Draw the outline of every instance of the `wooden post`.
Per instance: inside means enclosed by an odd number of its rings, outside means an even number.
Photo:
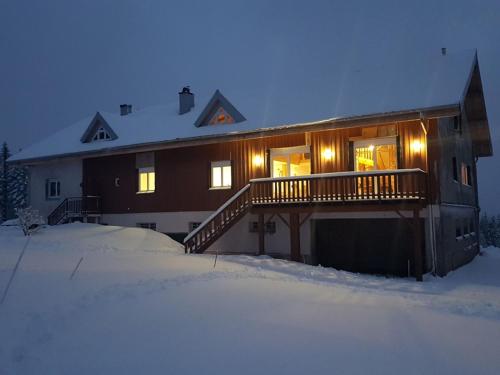
[[[290,231],[290,244],[291,260],[294,261],[301,262],[300,243],[300,219],[298,213],[290,213],[289,227]]]
[[[258,255],[264,255],[265,253],[265,244],[264,239],[265,235],[264,226],[264,214],[259,214],[258,217],[258,233],[259,251]]]
[[[413,209],[414,231],[414,268],[415,276],[417,281],[423,281],[423,266],[422,251],[421,246],[422,248],[421,235],[421,224],[419,214],[419,209]]]

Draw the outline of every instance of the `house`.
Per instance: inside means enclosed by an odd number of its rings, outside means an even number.
[[[182,89],[175,103],[133,111],[132,105],[121,105],[119,114],[99,112],[25,149],[12,157],[9,162],[30,166],[30,204],[46,216],[50,225],[78,219],[106,224],[146,227],[166,233],[185,243],[187,253],[211,252],[263,254],[353,271],[415,276],[419,280],[429,271],[442,275],[470,261],[479,252],[478,233],[479,203],[477,189],[476,166],[478,158],[493,155],[477,54],[473,51],[450,53],[443,52],[426,59],[409,58],[402,67],[367,63],[335,77],[321,73],[319,77],[304,69],[304,76],[277,78],[272,89],[254,86],[220,89],[209,87],[201,97],[188,87]]]

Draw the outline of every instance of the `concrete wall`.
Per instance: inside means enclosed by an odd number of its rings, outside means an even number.
[[[82,163],[81,159],[70,159],[51,162],[46,162],[42,164],[29,166],[29,205],[38,210],[46,218],[66,197],[77,197],[82,195],[81,182],[82,184]],[[45,187],[47,179],[56,179],[60,181],[60,198],[54,199],[50,199],[46,198],[46,194]]]
[[[440,215],[440,219],[436,229],[437,255],[437,274],[444,277],[448,272],[457,268],[471,261],[479,251],[479,235],[476,218],[477,214],[475,209],[471,207],[451,205],[442,205],[439,207]],[[463,228],[471,219],[473,223],[472,233],[466,234],[463,233]],[[462,235],[457,237],[456,232],[457,226],[461,228]]]

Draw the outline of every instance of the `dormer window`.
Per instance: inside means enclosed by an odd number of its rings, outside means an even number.
[[[111,139],[111,137],[107,131],[103,127],[99,127],[94,136],[92,139],[92,141],[109,140]]]
[[[110,141],[115,140],[119,137],[117,135],[104,118],[98,111],[88,126],[85,132],[80,139],[81,143],[86,143],[104,141]]]

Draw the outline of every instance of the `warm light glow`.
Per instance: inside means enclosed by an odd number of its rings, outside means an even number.
[[[323,151],[323,155],[326,160],[331,160],[334,156],[334,152],[331,148],[327,148]]]
[[[411,146],[411,147],[414,152],[416,152],[416,153],[421,151],[423,147],[422,143],[418,140],[414,140]]]
[[[253,160],[254,166],[259,167],[263,165],[263,161],[264,161],[261,155],[255,155]]]
[[[368,149],[369,151],[373,151],[374,149],[374,145],[369,145]]]
[[[149,168],[147,169],[141,169],[139,173],[139,187],[138,191],[143,193],[146,192],[154,192],[155,190],[155,172],[149,169]]]

